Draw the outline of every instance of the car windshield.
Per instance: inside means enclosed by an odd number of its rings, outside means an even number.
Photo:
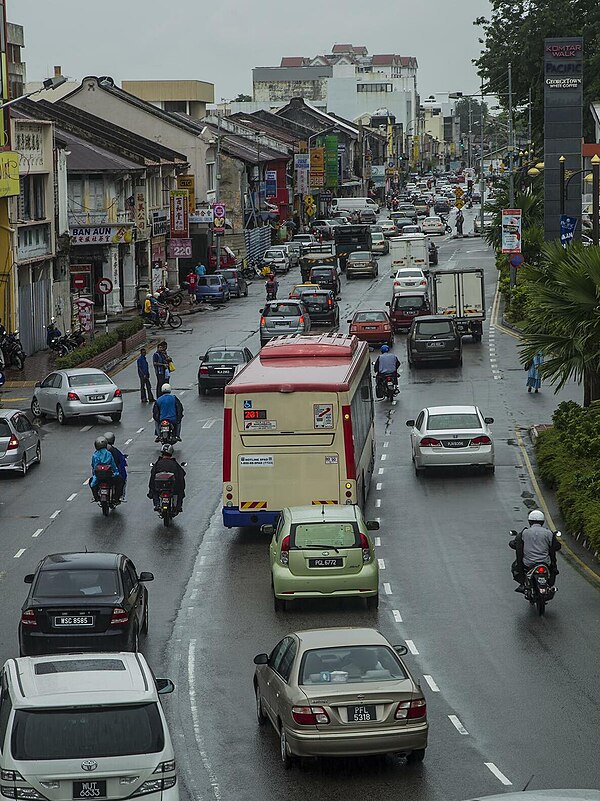
[[[71,387],[87,387],[112,384],[112,381],[104,374],[80,374],[78,375],[73,375],[68,377],[69,385]]]
[[[26,761],[59,760],[127,756],[161,752],[164,747],[164,732],[156,702],[136,705],[74,706],[69,708],[39,709],[34,710],[16,709],[11,740],[11,752],[14,759]]]
[[[354,322],[360,323],[367,322],[386,322],[386,312],[370,311],[368,312],[360,312],[356,314],[355,313]]]
[[[281,250],[269,250],[265,252],[264,258],[279,258],[283,256],[284,252]]]
[[[111,570],[67,570],[63,569],[57,570],[48,569],[40,571],[33,591],[34,596],[52,598],[78,598],[98,596],[119,596],[119,591],[116,572]]]
[[[368,252],[351,252],[348,257],[348,261],[367,261],[371,259],[371,254]]]
[[[443,334],[453,334],[452,322],[442,320],[438,321],[419,322],[417,325],[416,338],[419,339],[427,339],[432,336]]]
[[[299,524],[292,527],[292,547],[298,548],[325,547],[353,547],[357,544],[355,524],[346,522],[316,522]]]
[[[385,646],[368,646],[354,645],[322,648],[308,651],[303,655],[298,682],[302,685],[353,683],[366,683],[386,681],[397,681],[406,679],[407,675],[398,658],[390,648]]]
[[[289,316],[301,316],[301,310],[297,304],[282,302],[280,303],[274,303],[269,305],[264,308],[263,316],[267,317],[270,316],[280,316],[284,317]]]
[[[417,310],[423,308],[426,304],[425,297],[421,295],[417,296],[403,295],[396,295],[394,302],[394,310]]]
[[[243,351],[239,350],[211,350],[206,353],[203,361],[210,363],[223,363],[242,364],[244,361]]]
[[[427,426],[427,431],[439,431],[459,429],[481,429],[481,421],[476,413],[449,413],[447,414],[441,414],[429,415]]]

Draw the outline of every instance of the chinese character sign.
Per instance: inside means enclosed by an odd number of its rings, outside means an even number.
[[[170,193],[170,234],[171,238],[189,238],[189,227],[188,212],[189,194],[187,190],[172,190]]]

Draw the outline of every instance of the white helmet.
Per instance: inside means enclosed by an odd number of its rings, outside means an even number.
[[[152,294],[151,293],[147,293],[146,296],[147,300],[148,299],[152,298]]]
[[[164,393],[168,394],[171,393],[171,385],[168,383],[164,383],[161,388],[161,392]]]
[[[545,521],[545,517],[542,511],[536,509],[530,512],[528,516],[528,521],[530,524],[537,523],[544,526]]]

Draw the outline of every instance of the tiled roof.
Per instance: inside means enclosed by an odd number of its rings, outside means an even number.
[[[304,65],[306,60],[304,57],[282,57],[280,67],[300,67]]]

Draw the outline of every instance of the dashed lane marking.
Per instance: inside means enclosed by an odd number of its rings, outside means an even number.
[[[382,454],[380,458],[381,458],[381,461],[386,461],[387,459],[387,454]]]
[[[82,484],[82,486],[85,486],[89,484],[90,479],[89,478],[85,480]]]
[[[399,610],[394,609],[392,612],[395,622],[400,623],[404,622],[403,621],[401,614]]]
[[[83,427],[79,430],[82,432],[86,432],[92,429],[92,425],[88,425]]]
[[[378,470],[378,475],[382,475],[384,473],[385,469],[386,468],[380,467]]]
[[[385,560],[383,559],[378,559],[378,565],[380,570],[384,570],[386,566],[385,565]]]
[[[130,438],[126,440],[124,444],[125,446],[129,445],[132,441],[132,439]]]
[[[375,502],[375,506],[378,508],[381,507],[381,503],[382,503],[381,499],[377,498]]]
[[[432,691],[435,692],[440,692],[439,687],[432,677],[429,675],[424,675],[424,678],[427,683]]]
[[[504,775],[494,763],[490,762],[485,762],[484,764],[499,781],[505,786],[512,786],[512,782]]]
[[[392,594],[392,591],[390,583],[386,582],[383,585],[384,590],[385,594],[390,595]]]
[[[21,548],[15,553],[14,558],[16,559],[20,558],[25,551],[26,550],[25,548]]]
[[[461,735],[468,735],[468,732],[460,720],[457,715],[447,715],[450,721]]]
[[[204,429],[208,429],[212,427],[216,421],[214,419],[210,419],[201,427]]]
[[[375,540],[375,546],[377,547],[381,546],[381,539],[380,537],[376,537]]]
[[[71,502],[72,501],[77,497],[78,493],[74,492],[76,493],[72,493],[67,499],[67,502]]]
[[[61,512],[60,508],[59,510],[54,511],[50,516],[50,519],[56,519]]]
[[[190,701],[190,706],[194,735],[199,751],[202,762],[207,774],[212,790],[215,801],[219,801],[222,797],[216,774],[209,759],[201,732],[200,717],[197,700],[196,689],[195,662],[196,639],[192,639],[189,643],[188,654],[188,690]]]
[[[144,427],[139,428],[136,432],[137,433],[139,434],[140,433],[144,431]]]
[[[383,484],[380,482],[379,481],[376,485],[376,489],[377,491],[381,491]]]
[[[406,639],[408,640],[405,640],[406,645],[411,654],[416,655],[420,654],[419,653],[418,649],[416,647],[415,642],[410,639]]]
[[[38,528],[32,535],[32,537],[35,538],[39,537],[44,531],[44,529],[42,528]]]

